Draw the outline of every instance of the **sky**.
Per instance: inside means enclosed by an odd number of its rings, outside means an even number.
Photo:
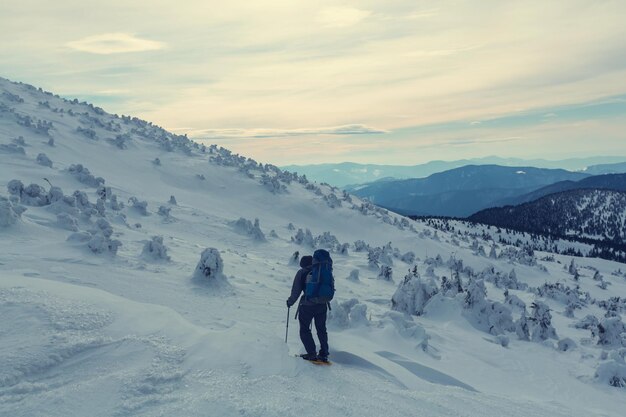
[[[134,115],[205,143],[215,143],[260,161],[279,165],[351,161],[355,162],[403,165],[486,156],[559,159],[595,155],[626,155],[626,1],[620,0],[472,0],[407,1],[195,0],[102,0],[22,0],[0,2],[0,76],[34,85],[67,97],[85,99],[113,113]]]

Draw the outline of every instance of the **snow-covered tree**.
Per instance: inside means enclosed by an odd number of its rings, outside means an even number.
[[[304,232],[301,228],[296,233],[291,239],[291,241],[297,244],[307,246],[313,248],[315,247],[314,239],[310,230],[308,229]]]
[[[354,282],[358,282],[360,281],[359,276],[359,270],[357,269],[352,269],[347,279]]]
[[[73,164],[68,168],[68,172],[74,176],[77,180],[86,185],[92,187],[97,188],[105,183],[105,180],[101,177],[96,177],[90,173],[88,169],[81,164]]]
[[[411,264],[412,264],[415,262],[416,256],[414,252],[410,251],[409,251],[402,255],[401,256],[400,260],[406,263]]]
[[[355,252],[364,252],[369,250],[369,245],[365,242],[362,240],[358,240],[354,242],[354,248]]]
[[[369,321],[367,318],[367,307],[365,304],[361,304],[356,298],[352,298],[352,299],[341,302],[334,300],[331,303],[331,309],[328,313],[328,321],[330,325],[341,328],[346,328],[364,325],[368,325]]]
[[[299,251],[295,251],[289,259],[288,265],[299,265],[300,259],[300,253]]]
[[[0,196],[0,227],[7,227],[16,224],[19,220],[23,211],[19,206],[14,206],[12,202],[6,197]]]
[[[393,281],[392,274],[392,269],[390,266],[386,265],[381,265],[380,270],[377,278],[386,281],[391,282]]]
[[[144,216],[148,216],[149,214],[147,210],[148,203],[144,200],[145,201],[138,200],[135,196],[131,196],[128,201],[132,208],[136,210],[139,213]]]
[[[231,223],[234,229],[239,233],[252,237],[255,241],[264,242],[266,241],[266,238],[260,227],[260,223],[258,218],[254,220],[254,223],[242,217],[236,221]]]
[[[570,338],[565,338],[560,340],[559,340],[557,344],[557,348],[558,350],[563,352],[573,350],[576,346],[576,345],[575,341]]]
[[[530,339],[530,329],[529,318],[527,317],[527,313],[525,307],[520,317],[515,324],[515,331],[517,335],[520,340],[529,341]]]
[[[532,315],[529,319],[532,323],[531,341],[543,341],[549,339],[558,339],[556,331],[552,325],[551,322],[552,317],[548,305],[540,301],[536,301],[531,305],[532,311]]]
[[[169,204],[176,206],[177,205],[177,201],[174,195],[171,195],[169,200]]]
[[[141,256],[145,259],[156,261],[170,261],[170,258],[167,253],[167,249],[163,242],[163,236],[153,236],[150,240],[145,242]]]
[[[225,282],[226,278],[223,273],[223,262],[219,251],[215,248],[207,248],[201,253],[201,258],[196,267],[193,275],[193,279],[199,282],[216,283]]]
[[[626,332],[626,327],[621,320],[621,317],[608,317],[601,320],[597,327],[599,340],[598,341],[598,345],[621,347],[626,343],[626,335],[622,334]]]
[[[47,156],[45,153],[39,153],[36,159],[37,163],[43,166],[46,166],[52,168],[53,163],[52,162]]]
[[[399,285],[392,297],[392,309],[412,315],[420,316],[424,313],[424,309],[429,300],[439,291],[436,284],[432,278],[422,279],[415,268],[407,274]]]

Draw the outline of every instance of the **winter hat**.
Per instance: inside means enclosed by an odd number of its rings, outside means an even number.
[[[300,261],[300,267],[303,268],[307,268],[311,266],[312,264],[313,257],[311,256],[303,256]]]

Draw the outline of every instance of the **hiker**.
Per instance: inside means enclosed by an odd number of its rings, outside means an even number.
[[[307,353],[300,356],[306,360],[327,362],[329,353],[326,321],[329,301],[334,297],[334,280],[332,276],[332,261],[328,252],[324,250],[316,250],[313,256],[303,256],[300,261],[300,270],[296,273],[292,287],[291,295],[286,301],[288,308],[293,305],[304,291],[304,295],[300,299],[297,314],[300,326],[300,337]],[[316,353],[316,347],[311,330],[311,321],[314,321],[317,334],[320,344],[319,354]]]

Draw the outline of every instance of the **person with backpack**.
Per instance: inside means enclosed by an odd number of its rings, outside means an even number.
[[[303,292],[298,308],[297,315],[300,327],[300,337],[306,351],[301,357],[306,360],[328,362],[329,351],[326,324],[327,312],[335,291],[334,284],[334,278],[332,274],[332,260],[328,251],[320,249],[315,251],[313,256],[303,256],[300,262],[301,269],[296,273],[292,287],[291,295],[287,300],[287,306],[292,307]],[[314,321],[316,330],[320,345],[319,353],[316,352],[316,347],[311,330],[311,322]]]

